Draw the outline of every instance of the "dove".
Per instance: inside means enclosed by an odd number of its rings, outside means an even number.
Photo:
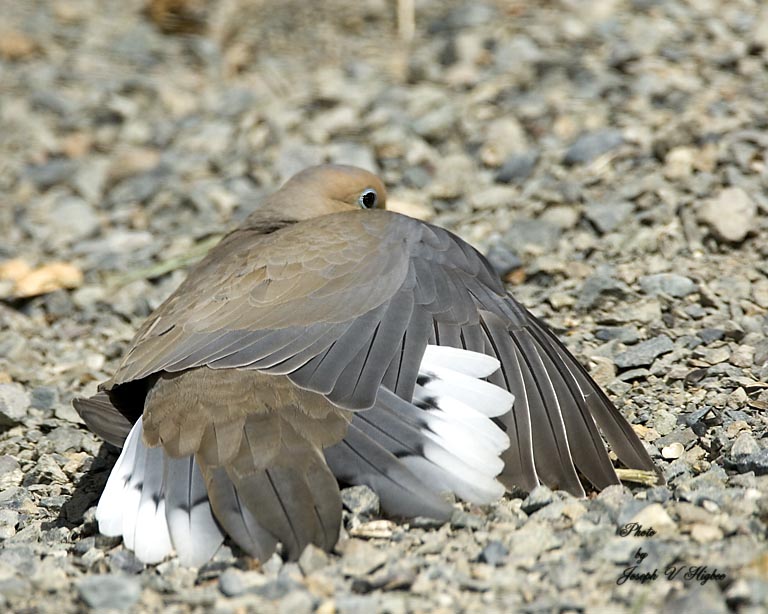
[[[91,398],[75,398],[74,406],[90,429],[122,450],[100,498],[96,514],[101,534],[119,537],[144,563],[155,563],[176,552],[182,565],[200,566],[211,558],[228,535],[244,553],[263,561],[276,552],[296,560],[309,543],[331,551],[339,538],[342,516],[340,485],[367,485],[379,495],[382,511],[393,517],[450,518],[453,496],[481,505],[495,502],[511,489],[530,490],[541,484],[585,497],[585,483],[599,490],[619,482],[604,439],[626,467],[659,472],[628,422],[554,333],[509,294],[488,261],[473,247],[446,229],[386,210],[386,188],[377,176],[353,166],[321,165],[301,171],[260,204],[241,225],[221,240],[141,326],[113,376]]]

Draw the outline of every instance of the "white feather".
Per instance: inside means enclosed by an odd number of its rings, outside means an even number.
[[[494,422],[460,401],[443,397],[435,399],[434,408],[424,410],[430,425],[432,420],[446,422],[461,428],[465,434],[462,440],[469,439],[478,440],[492,449],[498,455],[510,446],[509,437]]]
[[[134,528],[134,550],[138,559],[145,563],[156,563],[162,560],[171,553],[172,547],[165,512],[163,468],[163,459],[165,455],[162,448],[147,448],[141,443],[145,456],[143,478],[141,488],[141,495]]]
[[[126,548],[134,551],[138,559],[149,564],[161,561],[176,549],[182,564],[188,566],[200,566],[210,559],[223,541],[224,536],[213,517],[202,476],[198,466],[189,458],[174,459],[167,456],[162,448],[148,448],[142,441],[142,419],[134,425],[126,439],[125,445],[110,475],[99,502],[96,515],[101,533],[111,536],[122,536]]]
[[[137,449],[137,441],[141,436],[141,427],[134,426],[125,440],[125,444],[108,478],[107,483],[97,506],[96,516],[99,526],[99,531],[104,535],[113,537],[122,535],[123,516],[127,496],[128,482],[133,471]]]
[[[426,381],[422,385],[425,392],[432,396],[443,396],[455,399],[468,405],[476,411],[490,417],[500,416],[510,411],[514,402],[514,395],[504,389],[489,382],[471,377],[458,372],[440,367],[434,367],[427,369],[420,369],[419,377],[426,377]]]
[[[214,519],[206,491],[205,483],[195,459],[185,458],[176,459],[166,456],[165,461],[166,497],[166,517],[171,539],[182,566],[199,567],[211,558],[224,540],[224,535]]]
[[[401,410],[425,422],[427,427],[420,430],[423,437],[422,454],[406,456],[401,459],[419,478],[441,491],[450,490],[463,499],[480,504],[490,503],[503,495],[505,488],[496,478],[505,465],[499,455],[511,444],[509,438],[490,418],[507,413],[513,405],[514,396],[502,388],[481,379],[490,375],[500,367],[498,360],[486,355],[461,349],[429,345],[426,350],[419,371],[419,384],[415,389],[412,409],[400,405]]]
[[[494,357],[472,351],[447,346],[427,345],[421,363],[421,369],[444,368],[477,378],[483,378],[489,376],[500,368],[500,362]]]

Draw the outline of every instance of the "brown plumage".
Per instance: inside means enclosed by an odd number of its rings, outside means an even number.
[[[308,169],[291,179],[207,255],[139,330],[117,372],[94,397],[74,403],[88,425],[110,442],[121,446],[132,426],[143,414],[143,442],[151,448],[161,446],[167,458],[190,458],[199,467],[215,519],[246,551],[263,559],[279,540],[294,559],[309,542],[331,549],[338,536],[341,506],[336,480],[373,485],[390,514],[447,516],[445,504],[419,470],[435,428],[423,425],[434,398],[422,395],[423,356],[427,344],[465,349],[494,357],[501,366],[487,381],[515,394],[514,408],[495,419],[510,439],[499,480],[507,487],[532,488],[541,482],[583,496],[580,474],[599,489],[618,482],[597,425],[624,465],[652,471],[655,467],[628,423],[549,329],[512,298],[482,255],[448,231],[383,209],[387,192],[378,177],[354,167],[324,165]]]

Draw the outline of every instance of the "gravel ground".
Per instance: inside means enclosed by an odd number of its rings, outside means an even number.
[[[111,609],[139,612],[390,612],[764,612],[768,606],[768,418],[768,8],[759,0],[676,0],[417,2],[417,35],[410,46],[397,39],[394,2],[331,0],[321,10],[306,2],[153,2],[148,13],[137,0],[1,1],[0,6],[0,514],[0,610],[55,613]],[[94,508],[117,453],[86,430],[70,406],[73,395],[89,394],[110,374],[140,321],[183,279],[182,258],[249,213],[259,199],[298,169],[323,160],[354,163],[382,173],[396,208],[453,229],[488,254],[517,297],[552,324],[627,416],[667,476],[667,487],[616,486],[582,500],[541,487],[486,508],[458,505],[451,524],[395,523],[379,518],[376,497],[365,488],[345,490],[345,537],[332,555],[310,548],[296,565],[274,557],[261,566],[226,547],[200,571],[180,568],[174,560],[146,569],[116,540],[98,536]],[[642,525],[644,533],[617,534],[627,522]]]

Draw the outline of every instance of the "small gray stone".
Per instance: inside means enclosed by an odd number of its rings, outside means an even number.
[[[638,344],[618,354],[614,358],[614,363],[620,368],[624,368],[648,366],[659,356],[670,352],[674,349],[674,345],[671,339],[665,335],[660,335]]]
[[[503,241],[513,252],[520,253],[528,251],[535,253],[548,252],[556,249],[562,232],[556,225],[539,219],[519,218],[513,222]]]
[[[18,358],[24,351],[27,347],[27,340],[21,335],[13,331],[4,331],[2,335],[0,335],[0,357],[6,358],[12,360]]]
[[[486,522],[486,518],[477,514],[473,514],[460,510],[454,510],[451,519],[451,527],[455,529],[464,529],[466,528],[474,530],[482,529]]]
[[[738,436],[732,446],[730,452],[731,457],[736,461],[739,461],[746,457],[756,453],[760,451],[760,447],[749,431],[743,431]]]
[[[432,176],[430,172],[422,166],[418,165],[414,166],[410,166],[403,171],[403,183],[412,188],[421,189],[427,186],[432,179]]]
[[[535,150],[529,152],[518,154],[513,154],[505,160],[495,177],[496,182],[503,183],[521,183],[532,174],[539,159],[539,152]]]
[[[522,263],[521,259],[514,253],[501,244],[493,244],[490,248],[486,256],[496,272],[502,277],[506,276],[510,272],[521,267]]]
[[[0,432],[21,423],[27,415],[27,411],[31,404],[30,396],[22,385],[17,383],[5,383],[0,385]]]
[[[686,585],[685,592],[671,591],[665,600],[660,610],[660,614],[677,614],[681,612],[695,612],[699,614],[726,614],[730,611],[718,587],[716,582],[708,582],[702,586],[694,584],[689,589]]]
[[[492,540],[483,548],[478,557],[478,561],[484,563],[497,567],[504,564],[509,553],[508,548],[501,542],[497,540]]]
[[[623,326],[619,327],[605,327],[598,329],[595,333],[595,337],[603,341],[617,340],[622,343],[629,344],[637,342],[639,338],[639,333],[637,328],[632,326]]]
[[[31,395],[31,401],[30,406],[37,409],[45,410],[52,409],[59,401],[59,396],[58,391],[55,387],[49,386],[40,386],[32,390]]]
[[[722,329],[710,328],[706,328],[696,332],[697,336],[706,344],[712,343],[714,341],[718,341],[724,339],[725,333]]]
[[[330,162],[337,164],[344,164],[357,166],[372,172],[377,173],[379,168],[371,148],[366,145],[360,143],[345,141],[332,144],[328,147]]]
[[[96,609],[107,609],[126,610],[131,608],[139,599],[141,592],[141,586],[138,578],[111,574],[106,574],[86,577],[78,582],[77,586],[80,597],[89,607]]]
[[[16,534],[16,527],[19,521],[19,514],[17,511],[8,509],[0,509],[0,541],[5,540]]]
[[[765,448],[748,456],[740,458],[737,464],[737,471],[744,472],[753,471],[756,476],[760,476],[768,474],[768,448]]]
[[[571,146],[566,153],[563,162],[566,166],[571,166],[577,164],[585,164],[590,162],[596,158],[620,146],[624,141],[621,131],[614,129],[605,129],[594,132],[581,135]]]
[[[237,569],[230,568],[224,571],[219,577],[219,589],[226,597],[235,597],[245,592],[249,588],[249,584],[243,577],[243,572]]]
[[[300,585],[290,577],[282,575],[275,579],[268,581],[261,585],[257,586],[251,590],[256,594],[271,600],[281,599],[292,592],[300,589]]]
[[[629,293],[629,289],[625,283],[607,274],[597,273],[584,280],[576,305],[577,309],[584,310],[594,308],[605,296],[624,297]]]
[[[55,158],[41,165],[31,166],[26,169],[25,176],[34,184],[37,189],[43,191],[57,184],[64,183],[73,175],[77,168],[77,163],[71,160],[62,158]]]
[[[314,604],[312,595],[307,590],[295,590],[284,597],[280,602],[278,608],[278,614],[311,614]]]
[[[118,183],[115,187],[111,189],[108,195],[108,201],[113,205],[117,205],[136,202],[143,202],[149,199],[155,194],[160,191],[168,180],[168,175],[167,170],[163,168],[159,168],[154,170],[130,177]]]
[[[494,19],[498,17],[498,8],[484,3],[467,3],[451,10],[435,21],[429,24],[428,30],[431,34],[445,30],[459,30],[465,28],[476,27],[490,22]]]
[[[388,559],[388,555],[386,551],[377,548],[369,542],[357,540],[351,540],[345,544],[341,564],[341,570],[344,575],[354,577],[358,577],[366,575],[376,570],[384,565]]]
[[[505,210],[509,208],[511,202],[514,202],[516,195],[516,189],[505,186],[494,185],[487,188],[477,190],[472,192],[469,197],[469,202],[472,207],[477,210],[490,209],[498,209]]]
[[[523,501],[521,507],[522,511],[529,515],[548,505],[554,501],[554,494],[546,485],[539,485],[531,491],[527,497]]]
[[[17,486],[23,481],[23,474],[17,460],[11,456],[7,455],[0,456],[0,493],[13,486]]]
[[[72,196],[65,196],[56,200],[49,213],[50,231],[50,238],[59,244],[70,244],[90,236],[99,228],[100,223],[93,206],[80,197]]]
[[[88,163],[80,167],[74,177],[72,182],[72,186],[77,192],[81,196],[87,201],[92,204],[96,204],[102,198],[104,189],[107,182],[109,165],[109,160],[105,159],[91,159]]]
[[[0,580],[0,595],[3,599],[14,600],[19,600],[30,596],[31,588],[28,578],[18,577],[11,577],[9,578]],[[10,612],[14,610],[6,610]]]
[[[657,294],[662,293],[676,298],[680,298],[688,295],[696,291],[697,285],[689,278],[681,275],[670,273],[661,273],[657,274],[644,276],[639,279],[640,288],[647,294]]]
[[[48,438],[52,443],[55,451],[61,454],[68,451],[77,451],[83,449],[83,440],[87,435],[81,430],[72,426],[60,426],[49,433]]]
[[[585,216],[597,229],[602,235],[613,231],[621,226],[632,212],[634,208],[631,202],[618,202],[616,203],[594,203],[590,204],[585,207]]]
[[[380,506],[379,498],[377,494],[367,486],[363,485],[359,485],[346,488],[341,491],[341,496],[342,502],[345,508],[354,514],[359,515],[372,516],[378,514]]]
[[[329,556],[324,550],[312,544],[308,544],[302,553],[298,561],[299,567],[304,575],[308,575],[316,571],[325,567],[329,564]]]
[[[439,141],[449,136],[456,122],[456,115],[452,105],[442,105],[438,108],[431,111],[414,121],[412,126],[414,131],[420,136],[429,141]]]
[[[699,211],[699,216],[702,221],[710,226],[716,237],[720,240],[737,243],[743,241],[749,231],[755,228],[755,217],[757,213],[757,205],[745,190],[739,187],[727,187],[717,197],[705,202]]]
[[[144,570],[145,566],[135,555],[132,551],[124,549],[119,549],[110,553],[108,559],[108,564],[111,572],[121,572],[129,574],[137,574]],[[97,537],[97,545],[99,545],[99,541]]]
[[[677,423],[677,419],[675,415],[668,411],[663,409],[660,409],[653,413],[652,424],[660,435],[665,436],[671,433],[675,428]],[[659,445],[662,445],[668,442],[662,440],[655,442]]]

